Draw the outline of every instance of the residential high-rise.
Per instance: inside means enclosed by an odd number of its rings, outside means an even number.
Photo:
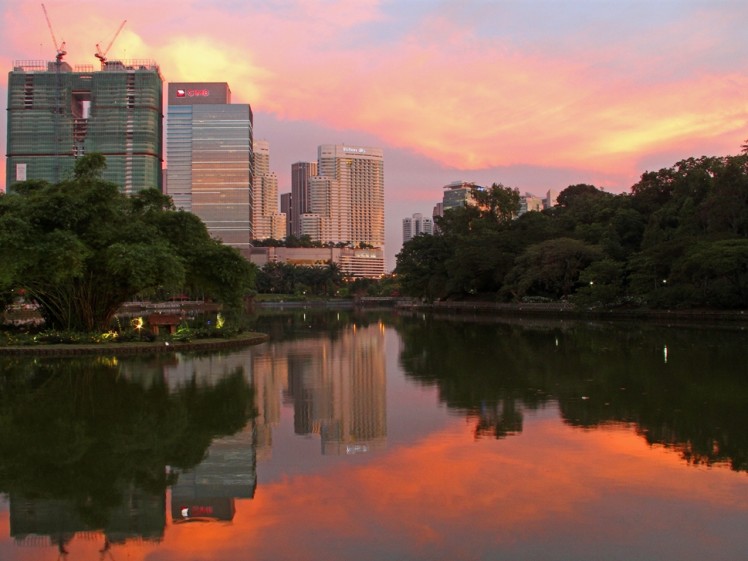
[[[176,206],[192,212],[202,219],[210,233],[227,244],[239,249],[248,250],[254,237],[252,221],[253,211],[253,116],[250,104],[232,104],[228,83],[206,83],[170,83],[168,87],[167,144],[168,169],[167,174],[168,193],[173,199]]]
[[[318,241],[338,243],[350,243],[356,246],[363,244],[379,248],[384,247],[384,183],[383,152],[380,148],[355,147],[344,145],[320,145],[318,149],[318,176],[311,178],[309,186],[309,212],[319,217],[321,227],[316,229],[323,237]],[[301,217],[302,234],[308,233],[302,229],[306,221]]]
[[[310,178],[317,175],[317,162],[297,162],[292,164],[291,207],[288,221],[291,229],[289,233],[296,237],[301,237],[301,223],[300,216],[310,212],[309,184]]]
[[[38,179],[56,183],[71,176],[77,158],[87,153],[96,152],[105,155],[107,166],[102,178],[118,184],[125,193],[134,193],[146,188],[162,188],[162,118],[163,80],[155,61],[107,61],[99,71],[91,65],[72,66],[65,62],[23,61],[15,62],[8,78],[8,104],[6,185],[11,189],[14,182],[30,179]]]
[[[285,215],[281,216],[278,209],[278,182],[276,174],[270,171],[270,151],[269,142],[262,140],[254,140],[254,154],[255,162],[253,188],[253,234],[255,240],[264,240],[269,238],[282,239],[286,237],[286,222]]]
[[[421,213],[416,213],[412,215],[412,217],[403,219],[403,243],[404,243],[421,234],[425,234],[432,235],[434,232],[432,219],[427,217],[425,219]]]

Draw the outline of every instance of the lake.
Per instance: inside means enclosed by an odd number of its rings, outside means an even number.
[[[711,560],[738,561],[748,556],[748,332],[736,325],[700,327],[550,320],[439,317],[417,313],[294,310],[263,313],[253,319],[253,329],[270,334],[270,342],[236,351],[129,357],[56,358],[0,357],[0,559],[5,561],[77,559],[178,560],[432,560]]]

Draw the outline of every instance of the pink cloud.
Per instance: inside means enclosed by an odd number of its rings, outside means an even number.
[[[96,64],[95,43],[107,44],[123,19],[129,20],[111,50],[110,57],[151,58],[159,62],[166,80],[229,81],[236,102],[250,102],[256,112],[269,112],[281,120],[313,122],[326,130],[363,131],[388,150],[406,150],[445,170],[487,170],[518,166],[586,171],[579,181],[595,176],[626,190],[642,171],[641,164],[650,154],[692,155],[693,151],[737,152],[748,122],[748,106],[742,101],[748,80],[736,62],[745,53],[724,7],[684,10],[656,30],[647,11],[630,15],[627,27],[618,27],[615,14],[570,28],[549,28],[538,41],[523,40],[522,29],[512,29],[523,9],[522,3],[501,5],[402,5],[401,13],[376,0],[358,2],[311,0],[237,8],[210,2],[161,2],[156,9],[151,2],[75,2],[68,0],[47,5],[58,39],[67,41],[70,63]],[[15,58],[51,58],[54,54],[40,5],[23,1],[5,9],[1,25],[4,39],[0,61],[7,69]],[[320,143],[347,139],[319,138]],[[460,178],[445,176],[441,184]],[[0,73],[0,88],[7,77]]]

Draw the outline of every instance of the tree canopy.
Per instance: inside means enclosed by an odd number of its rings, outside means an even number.
[[[558,194],[557,205],[541,212],[531,211],[517,218],[506,213],[515,204],[512,189],[497,184],[475,195],[476,204],[449,210],[436,221],[440,231],[431,241],[415,238],[405,243],[397,258],[396,274],[406,295],[439,299],[477,297],[510,300],[536,297],[572,299],[585,305],[644,305],[652,307],[687,307],[748,308],[748,270],[745,257],[748,238],[748,153],[743,145],[742,153],[734,156],[687,158],[667,168],[643,173],[629,193],[614,195],[587,183],[571,185]]]
[[[89,331],[106,328],[122,303],[141,294],[159,289],[197,289],[229,306],[239,305],[243,297],[253,286],[254,267],[235,250],[210,237],[204,224],[193,214],[174,210],[170,198],[153,189],[144,190],[133,196],[123,195],[117,185],[100,179],[106,161],[100,154],[90,154],[77,161],[73,177],[54,185],[39,181],[28,181],[15,184],[12,192],[0,197],[0,291],[21,290],[38,305],[48,327]]]

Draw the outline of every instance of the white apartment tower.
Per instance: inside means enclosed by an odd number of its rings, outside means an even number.
[[[412,215],[412,217],[403,219],[403,243],[404,243],[421,234],[433,235],[434,231],[432,219],[427,217],[425,219],[421,213],[416,213]]]
[[[283,240],[286,236],[286,225],[285,216],[281,216],[278,207],[278,182],[276,174],[270,170],[270,151],[269,142],[262,140],[255,140],[253,144],[254,154],[254,161],[253,208],[252,218],[254,239],[263,240],[270,238]]]
[[[364,244],[380,248],[384,247],[384,177],[383,152],[380,148],[358,147],[343,145],[320,145],[318,149],[318,176],[310,178],[309,213],[318,216],[319,225],[315,230],[321,234],[319,241],[338,243],[350,242],[355,246]],[[306,222],[303,218],[299,221],[303,226]]]

